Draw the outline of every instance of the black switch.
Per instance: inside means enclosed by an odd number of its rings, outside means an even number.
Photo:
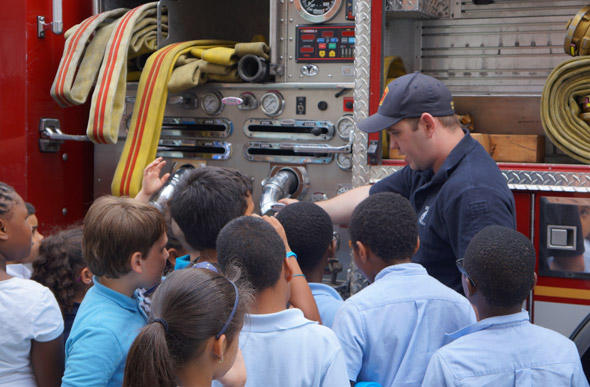
[[[328,107],[328,106],[327,102],[323,101],[320,101],[318,104],[318,109],[321,111],[325,111]]]
[[[306,97],[301,96],[297,96],[299,97],[296,97],[296,115],[305,115],[306,113]]]

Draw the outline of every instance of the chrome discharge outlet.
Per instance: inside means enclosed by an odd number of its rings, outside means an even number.
[[[278,201],[283,198],[288,197],[295,193],[297,191],[299,184],[299,180],[296,173],[289,169],[285,168],[280,170],[271,177],[263,182],[262,192],[260,202],[261,215],[270,215],[276,212]]]
[[[163,187],[150,198],[149,202],[159,209],[160,211],[164,212],[166,208],[168,200],[170,200],[174,193],[178,184],[184,175],[188,174],[195,166],[188,164],[184,164],[177,169],[170,177]]]

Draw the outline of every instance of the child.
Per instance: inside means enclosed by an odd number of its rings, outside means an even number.
[[[63,342],[62,338],[63,320],[57,302],[50,290],[34,281],[13,277],[6,273],[6,261],[18,262],[30,255],[32,231],[31,226],[27,221],[28,214],[24,201],[11,186],[0,181],[0,324],[1,328],[0,341],[0,386],[58,386],[63,369]]]
[[[331,327],[335,314],[343,303],[341,296],[330,286],[322,283],[323,274],[329,257],[333,257],[335,253],[335,242],[333,238],[333,226],[329,215],[320,207],[310,202],[298,202],[284,208],[275,216],[284,228],[289,245],[296,254],[299,265],[308,282],[318,308],[323,325]]]
[[[82,227],[73,227],[73,228],[61,231],[44,239],[41,243],[39,250],[39,257],[33,264],[33,272],[32,279],[49,288],[56,297],[64,318],[64,327],[63,338],[65,343],[69,335],[73,322],[83,298],[88,290],[92,285],[92,275],[82,254]]]
[[[160,386],[211,386],[212,380],[223,376],[233,364],[238,350],[238,335],[242,327],[248,299],[248,293],[238,289],[234,283],[221,275],[210,270],[202,269],[182,270],[171,273],[156,291],[152,300],[152,322],[146,326],[136,338],[129,351],[125,372],[124,386],[129,387]]]
[[[168,254],[165,247],[167,242],[165,221],[161,212],[149,204],[128,198],[105,196],[95,201],[84,218],[83,254],[94,277],[94,285],[87,293],[81,304],[66,345],[66,368],[61,386],[83,386],[92,385],[121,386],[123,379],[125,361],[129,347],[140,330],[148,321],[140,307],[135,290],[140,287],[150,288],[160,281]]]
[[[252,180],[240,171],[228,168],[212,167],[203,167],[192,171],[181,178],[169,203],[172,220],[171,224],[174,234],[189,251],[189,255],[177,258],[175,268],[180,269],[190,266],[208,268],[216,271],[217,258],[216,241],[221,229],[230,221],[243,215],[251,215],[254,210],[254,204],[252,200]],[[297,290],[293,292],[290,301],[292,305],[301,309],[307,318],[321,322],[320,316],[308,285],[305,281],[296,284]]]
[[[347,361],[348,374],[351,382],[364,381],[377,382],[384,386],[403,385],[420,385],[432,353],[443,345],[444,334],[458,329],[475,321],[474,311],[467,299],[429,275],[421,264],[411,263],[410,258],[418,249],[419,243],[416,214],[408,200],[395,193],[378,193],[371,196],[359,204],[353,212],[349,229],[354,260],[360,271],[371,284],[345,301],[336,316],[333,328],[340,341]]]
[[[588,386],[575,344],[558,333],[530,323],[528,313],[521,308],[536,282],[535,266],[536,254],[531,241],[516,231],[502,226],[488,226],[474,236],[466,249],[465,258],[457,261],[457,265],[462,273],[462,285],[467,297],[478,310],[478,322],[449,335],[454,341],[435,352],[426,371],[423,386],[513,386],[517,385],[540,386]]]
[[[32,229],[32,242],[33,242],[29,256],[17,263],[7,263],[7,273],[12,276],[27,279],[31,278],[31,270],[25,264],[31,264],[38,258],[40,244],[43,239],[43,235],[38,230],[38,220],[36,216],[36,209],[31,203],[27,202],[25,203],[27,210],[28,216],[27,220]]]
[[[264,217],[272,226],[262,219],[255,217],[240,217],[227,224],[221,231],[217,240],[219,264],[223,273],[235,265],[242,271],[242,277],[251,283],[255,292],[255,299],[247,317],[247,321],[240,335],[240,347],[243,353],[248,376],[246,386],[344,386],[348,384],[342,351],[335,335],[331,330],[305,318],[299,309],[286,309],[293,282],[306,282],[298,267],[294,265],[296,258],[290,255],[286,257],[284,232],[276,218]],[[282,231],[283,239],[273,227]]]
[[[204,167],[193,170],[180,180],[169,203],[173,232],[189,252],[189,256],[176,258],[176,268],[182,268],[199,262],[207,262],[215,264],[217,261],[216,240],[220,230],[231,220],[240,216],[252,214],[254,207],[252,199],[252,180],[240,171],[227,168],[215,167]]]

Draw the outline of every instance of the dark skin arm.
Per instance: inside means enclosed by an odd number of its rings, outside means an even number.
[[[63,339],[61,335],[57,338],[48,342],[39,342],[32,339],[31,346],[31,360],[33,369],[38,387],[52,387],[61,385],[61,381],[64,371],[64,356]]]

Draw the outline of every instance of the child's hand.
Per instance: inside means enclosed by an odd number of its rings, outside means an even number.
[[[160,179],[160,174],[163,167],[166,163],[162,157],[158,157],[145,168],[143,174],[142,188],[135,198],[142,201],[147,202],[151,197],[155,193],[162,187],[169,177],[171,173],[166,173]]]
[[[271,224],[283,241],[285,245],[285,248],[287,252],[291,251],[288,242],[285,231],[282,225],[278,220],[276,217],[271,217],[267,215],[265,215],[261,218],[270,224]]]
[[[234,363],[227,373],[217,380],[225,387],[242,387],[245,385],[247,377],[246,367],[242,353],[240,349],[238,349]]]

